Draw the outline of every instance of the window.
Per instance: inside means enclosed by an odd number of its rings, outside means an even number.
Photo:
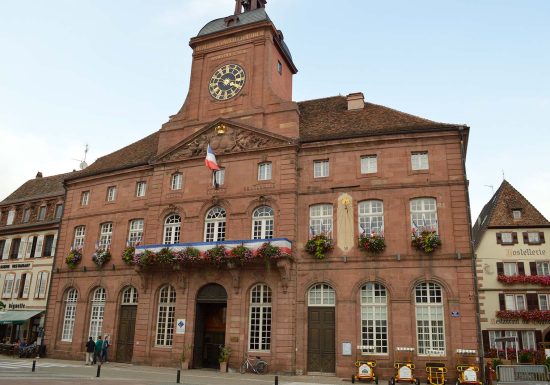
[[[2,292],[2,298],[11,298],[12,296],[13,289],[15,278],[15,274],[13,273],[9,273],[5,275],[4,280],[4,284]]]
[[[146,192],[146,182],[142,181],[136,183],[136,196],[139,197],[144,197]]]
[[[138,292],[136,288],[132,286],[129,286],[124,289],[122,296],[122,305],[137,305],[138,303]]]
[[[53,256],[54,244],[54,235],[46,235],[44,241],[43,257],[49,257]]]
[[[437,212],[436,205],[436,200],[433,198],[418,198],[410,200],[411,220],[411,227],[421,231],[425,230],[438,232]]]
[[[35,256],[36,251],[38,243],[38,238],[37,236],[33,236],[31,237],[30,237],[27,244],[27,248],[29,248],[30,245],[29,258],[34,258]]]
[[[523,331],[521,332],[522,342],[522,349],[531,350],[535,350],[537,349],[534,331]]]
[[[30,208],[26,208],[28,209],[25,209],[23,217],[23,223],[25,223],[29,222],[31,213],[31,209]]]
[[[546,261],[542,261],[544,262],[536,262],[536,274],[542,276],[549,276],[550,274],[550,262]],[[530,273],[533,274],[533,272]]]
[[[525,295],[523,294],[506,294],[504,295],[505,301],[505,310],[513,311],[517,311],[526,310],[526,302]]]
[[[504,275],[507,276],[516,276],[519,274],[518,271],[518,266],[516,262],[505,262],[503,263]]]
[[[39,209],[38,219],[39,221],[43,221],[45,219],[47,208],[46,206],[41,206]]]
[[[444,311],[442,292],[441,287],[435,283],[428,282],[418,284],[415,289],[416,309],[416,315],[418,351],[418,355],[444,355],[445,351]]]
[[[428,157],[428,152],[419,152],[415,153],[411,153],[411,168],[413,171],[424,170],[428,170],[429,168]]]
[[[277,70],[279,74],[282,74],[282,64],[279,60],[277,63]]]
[[[225,240],[226,218],[226,212],[224,208],[218,206],[213,208],[207,213],[205,221],[205,242],[214,242],[221,241]]]
[[[377,283],[368,283],[361,288],[361,346],[367,346],[374,347],[374,350],[364,350],[363,354],[374,353],[388,353],[388,337],[387,304],[387,295],[385,287]]]
[[[7,240],[0,240],[0,259],[3,259],[4,252],[6,241]]]
[[[335,292],[333,288],[327,284],[317,284],[310,289],[308,293],[308,306],[335,306]]]
[[[329,161],[327,160],[320,160],[318,161],[314,161],[314,178],[328,177],[329,175]]]
[[[175,289],[171,286],[168,285],[163,287],[160,291],[159,296],[158,317],[157,321],[156,344],[158,346],[172,346],[175,313],[176,293]]]
[[[517,220],[521,219],[522,215],[522,211],[519,209],[516,209],[512,210],[513,219]]]
[[[107,249],[110,247],[112,238],[113,226],[112,222],[102,223],[100,230],[99,247],[101,249]]]
[[[517,339],[518,335],[517,336],[517,331],[497,331],[491,330],[493,331],[489,331],[489,338],[490,348],[493,349],[503,350],[503,343],[501,342],[495,342],[496,337],[497,338],[506,337],[513,337]],[[515,347],[515,342],[506,342],[504,343],[508,349],[514,349]]]
[[[174,190],[180,190],[182,187],[183,177],[181,173],[176,173],[172,175],[171,180],[171,189]]]
[[[163,244],[174,244],[179,243],[180,239],[181,225],[181,217],[176,214],[172,214],[166,218],[164,225],[164,237]]]
[[[64,315],[63,328],[61,340],[64,341],[71,342],[72,340],[73,333],[75,321],[77,300],[78,298],[78,293],[76,289],[72,288],[68,290],[65,300],[65,311]],[[95,335],[94,339],[97,337]]]
[[[16,212],[14,209],[13,209],[9,211],[8,214],[6,225],[13,225]]]
[[[499,243],[504,244],[513,244],[514,242],[513,232],[504,232],[502,233],[498,233],[497,236],[497,243],[498,241],[498,235],[500,235],[501,242]]]
[[[538,302],[539,310],[546,311],[550,310],[550,295],[548,294],[538,294]]]
[[[12,240],[11,244],[11,248],[9,256],[10,259],[17,259],[19,254],[20,246],[21,242],[21,238],[16,238]]]
[[[80,203],[81,201],[81,206],[87,206],[89,203],[90,191],[83,191],[81,194],[81,198]]]
[[[369,156],[365,156],[361,157],[361,173],[364,174],[377,173],[377,155],[367,155]]]
[[[106,293],[104,288],[100,287],[94,291],[91,303],[91,307],[90,324],[88,337],[94,337],[94,341],[97,337],[102,335],[102,327],[106,297]]]
[[[84,245],[85,237],[85,226],[76,226],[74,236],[73,247],[76,249],[82,249]]]
[[[316,205],[310,206],[310,232],[312,236],[323,234],[332,237],[332,221],[333,209],[332,205],[328,204],[320,204]]]
[[[218,188],[219,186],[224,185],[225,174],[225,170],[224,168],[220,168],[220,170],[215,171],[213,174],[213,187]]]
[[[128,241],[128,245],[131,246],[135,246],[141,243],[143,238],[144,220],[142,219],[136,219],[131,221],[130,220],[129,230]]]
[[[524,232],[523,235],[523,240],[524,244],[533,245],[538,245],[544,243],[544,233],[542,232]]]
[[[274,226],[274,218],[273,209],[267,206],[263,206],[256,209],[253,213],[253,224],[252,228],[253,230],[252,239],[269,239],[273,238]]]
[[[19,290],[19,298],[29,298],[30,284],[31,286],[32,278],[32,274],[30,273],[24,273],[21,278]]]
[[[270,162],[266,162],[264,163],[260,163],[258,166],[258,180],[271,180],[272,178],[272,163]]]
[[[46,292],[48,281],[49,273],[44,271],[40,272],[39,272],[37,277],[35,289],[35,295],[34,293],[35,298],[46,298]]]
[[[107,190],[107,200],[108,202],[112,202],[115,201],[116,197],[116,190],[117,192],[116,186],[109,186]]]
[[[378,200],[369,200],[367,201],[363,201],[358,203],[359,229],[359,234],[369,234],[374,233],[379,234],[383,232],[384,227],[383,206],[383,202]]]
[[[272,291],[267,285],[259,284],[252,288],[250,299],[249,338],[249,350],[258,351],[270,351],[272,318]]]
[[[63,211],[63,204],[57,204],[55,210],[55,219],[61,219]]]

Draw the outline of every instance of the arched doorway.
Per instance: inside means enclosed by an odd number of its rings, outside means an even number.
[[[132,286],[128,286],[124,290],[121,297],[119,322],[116,345],[116,362],[132,362],[135,328],[138,300],[138,293],[136,288]]]
[[[335,358],[336,354],[335,337],[335,291],[329,284],[316,284],[308,291],[308,338],[307,361],[307,369],[309,373],[335,373]]]
[[[225,343],[226,318],[227,302],[227,292],[221,285],[215,284],[208,284],[200,289],[197,295],[195,324],[194,347],[192,368],[218,368],[219,347]]]

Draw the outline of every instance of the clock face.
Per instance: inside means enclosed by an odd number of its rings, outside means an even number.
[[[226,64],[215,71],[210,80],[209,85],[209,90],[210,94],[214,99],[223,101],[233,98],[240,92],[244,85],[245,81],[245,72],[242,67],[236,64]]]

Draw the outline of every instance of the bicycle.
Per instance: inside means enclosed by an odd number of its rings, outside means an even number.
[[[257,356],[254,358],[249,357],[251,356],[246,356],[242,363],[240,367],[240,373],[242,374],[249,370],[250,370],[257,374],[265,374],[267,371],[268,363],[264,360],[261,359],[261,357]]]

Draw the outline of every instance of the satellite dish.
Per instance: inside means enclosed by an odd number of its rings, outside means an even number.
[[[74,158],[72,159],[80,162],[79,166],[80,170],[82,170],[89,166],[88,165],[86,162],[86,158],[88,150],[88,144],[86,144],[85,147],[84,155],[84,159],[80,160],[81,159],[74,159]]]
[[[79,166],[81,170],[85,169],[88,165],[85,161],[81,161],[81,162]]]

